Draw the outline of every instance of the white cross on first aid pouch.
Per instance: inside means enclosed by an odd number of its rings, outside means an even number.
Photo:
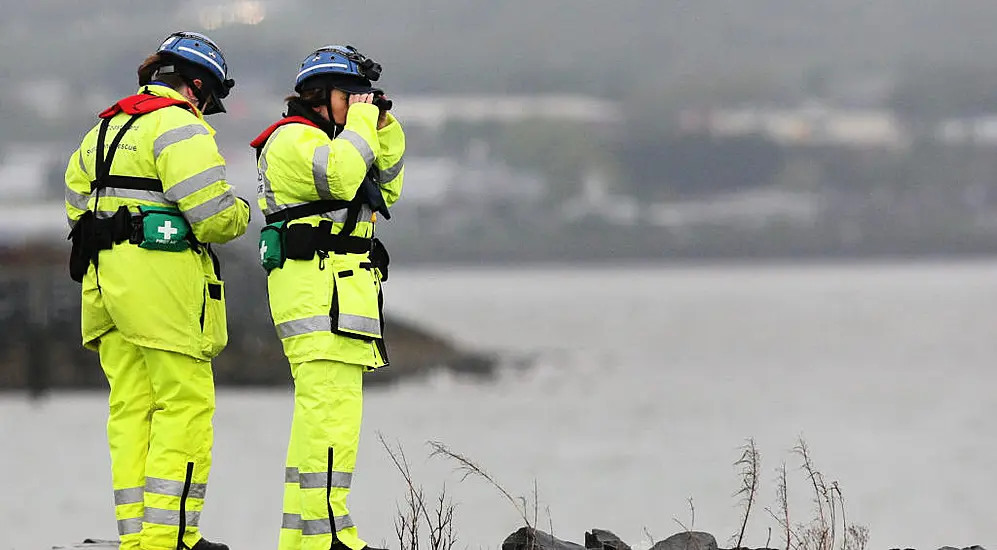
[[[179,233],[179,229],[173,227],[170,220],[166,220],[163,225],[162,225],[156,230],[163,235],[165,241],[173,241],[173,236]]]
[[[189,224],[178,209],[166,207],[153,207],[139,206],[140,216],[142,220],[142,240],[139,247],[152,250],[172,251],[176,252],[186,250],[191,247],[188,238],[191,230]]]

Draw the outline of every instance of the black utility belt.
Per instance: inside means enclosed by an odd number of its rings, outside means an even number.
[[[386,280],[389,259],[386,251],[378,239],[373,239],[332,233],[333,222],[324,219],[317,227],[303,223],[291,224],[281,221],[264,226],[260,235],[260,259],[262,267],[269,273],[276,268],[282,268],[286,259],[311,261],[317,254],[322,260],[330,254],[361,254],[368,255],[373,268],[380,269],[382,280]],[[324,267],[324,262],[320,262],[320,268]]]
[[[285,257],[290,259],[303,260],[312,260],[316,253],[352,254],[366,254],[370,252],[372,244],[371,239],[330,233],[331,225],[315,227],[307,224],[291,224],[284,229],[283,242]]]
[[[110,218],[97,218],[92,211],[87,211],[77,222],[70,234],[72,245],[70,264],[71,277],[77,282],[81,282],[91,262],[95,263],[100,250],[110,250],[114,245],[128,242],[145,249],[175,252],[180,252],[188,249],[199,250],[200,245],[197,241],[188,223],[178,209],[171,207],[157,207],[139,206],[140,214],[132,214],[127,207],[122,205]]]

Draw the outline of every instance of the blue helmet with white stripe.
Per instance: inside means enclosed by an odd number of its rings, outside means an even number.
[[[380,79],[381,65],[365,56],[352,46],[346,45],[329,45],[318,49],[307,56],[301,64],[295,82],[295,91],[299,93],[308,88],[335,88],[352,94],[369,93],[376,90],[371,83]]]
[[[181,31],[172,34],[164,40],[156,52],[167,62],[174,62],[176,66],[165,65],[158,70],[159,74],[177,73],[188,80],[188,86],[194,78],[202,80],[202,88],[194,91],[201,103],[199,107],[205,115],[226,111],[220,99],[227,97],[230,89],[234,87],[234,80],[229,78],[227,65],[223,55],[216,43],[206,36],[197,32]]]

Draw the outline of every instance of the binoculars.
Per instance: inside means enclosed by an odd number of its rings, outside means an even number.
[[[374,95],[373,104],[383,111],[387,111],[391,109],[393,104],[391,100],[385,97],[383,91],[378,89],[373,90]]]

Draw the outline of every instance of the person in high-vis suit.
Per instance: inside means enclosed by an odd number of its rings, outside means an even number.
[[[107,428],[118,531],[121,550],[228,550],[226,545],[205,540],[198,529],[211,465],[215,398],[211,361],[227,344],[226,312],[220,266],[210,244],[228,242],[245,233],[250,216],[249,202],[236,196],[226,179],[226,165],[204,116],[225,111],[222,100],[233,86],[222,52],[212,40],[198,33],[180,32],[170,35],[138,69],[139,91],[106,109],[69,160],[66,175],[66,206],[73,244],[70,261],[71,277],[82,285],[82,337],[84,348],[97,351],[110,388]]]
[[[279,550],[362,550],[368,545],[360,536],[347,507],[361,431],[363,373],[388,364],[383,335],[381,282],[387,280],[388,254],[374,234],[376,216],[389,217],[388,209],[400,196],[404,174],[405,137],[401,125],[390,112],[391,101],[371,83],[379,78],[381,66],[350,46],[333,45],[314,50],[301,65],[285,117],[268,128],[250,144],[257,150],[259,175],[258,203],[267,220],[260,234],[260,260],[267,272],[270,310],[294,379],[294,407],[284,480],[284,508],[279,540]]]

